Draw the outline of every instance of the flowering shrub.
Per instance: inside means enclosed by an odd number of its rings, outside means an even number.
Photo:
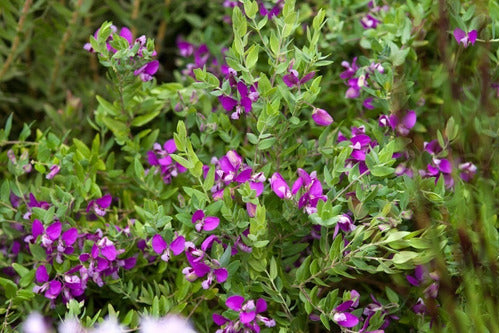
[[[498,30],[498,2],[477,4],[467,1],[356,1],[352,2],[223,0],[202,2],[182,1],[133,1],[131,9],[109,1],[109,9],[87,0],[69,4],[27,0],[20,10],[4,6],[6,48],[0,48],[0,97],[5,101],[0,138],[0,308],[2,331],[49,332],[56,326],[62,332],[178,331],[183,332],[294,332],[498,331]],[[60,24],[65,12],[71,12],[54,60],[46,49],[57,34],[46,25],[30,29],[45,15]],[[28,82],[20,75],[27,68],[33,71]],[[76,34],[79,21],[84,21],[84,34]],[[32,39],[24,30],[35,29]]]

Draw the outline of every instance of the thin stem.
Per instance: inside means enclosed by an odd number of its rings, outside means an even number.
[[[3,77],[7,71],[15,57],[17,49],[20,43],[20,34],[24,26],[25,21],[32,3],[32,0],[26,0],[23,7],[18,23],[16,30],[16,35],[12,43],[11,49],[7,58],[0,71],[0,82]]]
[[[50,79],[49,94],[52,94],[54,89],[56,79],[58,75],[59,70],[61,63],[61,59],[63,58],[67,43],[69,39],[73,33],[73,28],[78,20],[79,12],[79,8],[82,6],[83,0],[78,0],[78,1],[73,11],[71,19],[67,29],[64,34],[55,57],[55,63],[51,75]]]

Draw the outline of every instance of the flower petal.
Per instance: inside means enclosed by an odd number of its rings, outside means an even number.
[[[226,301],[226,306],[232,310],[236,311],[240,311],[245,298],[239,295],[232,295],[234,296],[230,296]]]
[[[44,229],[43,225],[41,221],[37,219],[36,218],[33,222],[32,227],[32,234],[34,241],[40,235],[42,235],[44,231]]]
[[[49,279],[49,275],[48,275],[46,267],[43,265],[42,265],[38,267],[35,274],[36,281],[39,283],[44,283],[48,281]]]
[[[46,233],[48,237],[52,240],[56,240],[61,234],[62,229],[62,225],[61,222],[56,222],[46,228]]]
[[[241,312],[240,315],[240,320],[243,324],[247,324],[251,322],[255,319],[256,315],[256,312],[254,311],[250,311],[252,312]]]
[[[229,322],[229,320],[221,315],[214,313],[212,316],[213,321],[219,326],[221,326],[228,322]]]
[[[62,239],[65,243],[67,245],[72,245],[74,244],[78,237],[78,230],[75,228],[70,228],[62,234]]]
[[[178,255],[184,251],[185,243],[185,239],[183,236],[179,236],[170,244],[170,248],[172,251],[174,255]]]
[[[214,230],[218,226],[220,221],[219,218],[210,216],[205,218],[205,222],[203,228],[203,230],[208,231]]]
[[[267,303],[264,299],[260,298],[259,298],[256,303],[256,312],[258,313],[265,312],[267,309]]]
[[[167,244],[161,235],[157,234],[153,236],[152,241],[152,247],[154,251],[158,254],[161,254],[167,248]]]
[[[112,245],[105,246],[102,248],[101,249],[101,254],[107,259],[111,261],[115,260],[118,254],[116,249],[114,245],[110,244]]]
[[[214,269],[214,273],[216,277],[216,279],[218,283],[222,283],[226,281],[228,276],[228,271],[224,268]]]
[[[204,210],[198,210],[193,214],[192,219],[192,223],[196,223],[198,221],[203,219],[205,215],[203,211]]]

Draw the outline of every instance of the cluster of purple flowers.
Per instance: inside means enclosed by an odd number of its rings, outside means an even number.
[[[364,308],[362,313],[364,317],[358,317],[352,313],[359,307],[360,293],[355,290],[351,290],[345,293],[347,293],[349,299],[341,303],[330,312],[334,322],[341,327],[350,328],[357,326],[360,322],[364,323],[358,332],[363,333],[383,333],[385,328],[387,328],[392,320],[397,320],[400,319],[396,316],[388,313],[387,307],[383,305],[372,295],[370,295],[373,302],[369,304]],[[374,331],[367,331],[371,319],[376,313],[380,313],[384,319],[384,321],[378,329]],[[314,313],[310,315],[310,319],[314,321],[320,320],[319,316]]]
[[[256,191],[256,195],[260,196],[264,189],[264,182],[266,178],[262,172],[254,173],[252,168],[244,163],[242,158],[235,150],[231,150],[219,159],[213,157],[211,162],[215,167],[215,176],[214,185],[211,189],[212,195],[215,200],[220,200],[223,196],[224,189],[234,183],[239,184],[234,187],[231,187],[231,194],[233,194],[234,190],[237,186],[248,182],[251,189]],[[252,217],[256,206],[251,203],[247,203],[247,210]],[[204,177],[206,177],[210,168],[207,164],[203,167],[204,173]]]
[[[226,268],[222,267],[217,259],[210,258],[208,253],[214,242],[222,243],[217,236],[211,235],[205,238],[198,248],[192,241],[186,241],[185,236],[178,236],[177,232],[175,237],[169,245],[159,233],[152,237],[151,246],[154,252],[160,256],[161,260],[168,262],[172,255],[177,256],[184,252],[190,266],[184,268],[182,271],[188,281],[192,282],[200,278],[205,278],[201,285],[204,289],[208,289],[215,280],[219,283],[225,282],[228,276]],[[219,218],[214,216],[206,216],[204,210],[197,210],[192,217],[192,222],[197,232],[208,231],[212,231],[217,228],[220,222]]]
[[[235,79],[236,71],[230,71],[228,75],[230,85],[233,91],[233,92],[230,96],[224,95],[219,96],[219,100],[224,110],[231,112],[231,119],[239,119],[243,111],[248,114],[252,109],[252,104],[258,100],[259,94],[257,90],[256,85],[247,86],[241,79],[236,83],[236,77]]]
[[[122,27],[117,35],[123,38],[127,41],[131,49],[136,45],[138,45],[138,49],[137,54],[139,57],[143,57],[144,50],[146,50],[146,37],[147,36],[143,35],[138,38],[134,40],[132,32],[126,27]],[[148,62],[135,70],[134,75],[140,77],[142,81],[146,82],[152,80],[153,76],[157,71],[159,67],[159,61],[155,60]],[[106,46],[108,50],[113,54],[117,52],[111,45],[110,43],[113,39],[113,34],[116,34],[118,30],[116,26],[111,25],[111,33],[107,40]],[[83,48],[91,53],[95,52],[90,43],[86,43]],[[94,33],[94,38],[97,39],[98,35],[99,29]],[[156,51],[153,51],[152,56],[156,56]]]
[[[346,161],[346,167],[352,168],[355,164],[359,164],[359,170],[361,174],[369,171],[365,162],[366,158],[366,155],[372,147],[374,147],[378,144],[376,140],[372,140],[365,132],[365,126],[361,126],[359,127],[351,127],[351,138],[347,139],[341,132],[339,132],[337,141],[340,142],[346,141],[350,141],[350,146],[353,149],[350,156]]]
[[[418,265],[415,269],[414,275],[407,275],[406,278],[409,283],[413,286],[418,287],[422,285],[427,285],[424,291],[425,299],[436,299],[438,295],[439,287],[439,275],[435,272],[429,272],[423,265]],[[416,303],[411,309],[417,314],[425,314],[428,312],[427,307],[423,299],[419,297]]]
[[[245,297],[238,295],[235,295],[228,297],[225,304],[229,309],[239,313],[238,319],[231,320],[221,315],[214,313],[212,317],[214,322],[221,327],[221,328],[216,331],[218,333],[249,332],[260,332],[259,322],[263,324],[267,327],[274,327],[276,324],[273,319],[265,317],[260,314],[267,310],[267,303],[264,299],[260,298],[256,301],[252,300],[245,301]]]
[[[423,177],[435,177],[436,183],[441,175],[442,175],[447,188],[452,188],[454,185],[454,180],[452,176],[453,167],[452,162],[445,158],[439,157],[443,154],[443,149],[437,140],[433,140],[429,142],[424,142],[424,150],[432,156],[432,162],[427,165],[427,170],[419,170],[419,174]],[[477,167],[469,161],[458,165],[458,168],[460,172],[460,178],[465,181],[471,181],[477,171]]]
[[[353,99],[359,97],[361,92],[361,89],[366,86],[367,88],[369,85],[368,80],[371,74],[373,74],[376,70],[380,73],[384,73],[384,68],[380,63],[376,63],[372,62],[369,66],[360,68],[356,63],[358,57],[354,57],[351,63],[343,60],[341,64],[346,70],[340,74],[340,78],[344,80],[346,85],[349,87],[345,94],[345,98]],[[372,99],[365,99],[364,106],[368,108],[372,108],[371,103]]]
[[[158,167],[154,172],[156,173],[160,172],[163,178],[163,181],[167,184],[171,183],[172,178],[176,177],[179,173],[183,173],[187,171],[187,169],[178,163],[172,160],[170,154],[175,153],[177,149],[174,139],[171,139],[166,141],[162,147],[158,142],[153,145],[153,150],[147,152],[148,159],[149,165]]]
[[[309,174],[303,169],[299,168],[297,172],[299,176],[294,183],[291,190],[287,183],[284,179],[281,174],[277,172],[272,175],[270,179],[271,188],[276,195],[282,199],[293,199],[291,198],[301,191],[301,195],[297,203],[299,209],[304,209],[309,214],[316,213],[318,201],[321,200],[326,202],[327,198],[323,193],[323,187],[316,175],[316,171],[314,171]]]
[[[136,257],[122,258],[117,257],[126,250],[117,248],[114,242],[107,238],[100,229],[93,233],[80,233],[76,227],[66,228],[67,223],[57,220],[46,226],[38,219],[34,219],[31,226],[31,233],[24,238],[25,243],[39,245],[45,252],[46,257],[43,264],[37,266],[35,276],[36,284],[33,291],[37,293],[44,293],[45,297],[51,300],[51,305],[55,306],[55,301],[60,295],[64,303],[74,298],[81,299],[86,289],[89,279],[100,287],[104,285],[104,278],[109,276],[114,279],[119,279],[118,272],[120,268],[127,269],[134,268],[136,261]],[[87,212],[91,212],[103,217],[112,200],[109,194],[88,203]],[[31,219],[31,209],[35,207],[44,209],[48,209],[52,205],[47,202],[37,200],[31,192],[26,203],[28,212],[24,215],[24,219]],[[63,273],[57,273],[54,269],[47,270],[55,263],[61,264],[69,259],[68,255],[78,254],[79,263],[75,265]],[[50,277],[49,271],[54,271],[53,278]],[[89,249],[91,244],[88,254],[85,249]],[[87,216],[92,219],[92,215]]]
[[[205,68],[209,72],[220,78],[222,78],[229,73],[229,67],[224,63],[220,63],[216,56],[211,54],[206,44],[195,45],[179,37],[176,42],[179,53],[183,58],[191,58],[184,69],[180,72],[185,76],[189,76],[195,79],[194,69],[201,69]],[[221,50],[223,56],[226,50],[226,49]]]

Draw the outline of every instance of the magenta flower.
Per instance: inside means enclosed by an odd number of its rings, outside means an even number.
[[[349,312],[352,309],[354,301],[350,300],[345,302],[344,302],[337,306],[333,311],[333,321],[337,323],[340,327],[341,326],[349,328],[356,326],[359,322],[359,318]]]
[[[159,61],[155,60],[152,61],[147,63],[138,69],[134,71],[134,76],[139,76],[142,81],[145,82],[152,80],[153,76],[157,71],[159,67]]]
[[[469,33],[468,31],[467,33],[459,28],[456,28],[453,33],[454,36],[457,42],[457,43],[462,44],[465,48],[469,46],[470,45],[474,45],[475,42],[477,38],[477,31],[472,29]]]
[[[427,165],[427,172],[420,170],[421,176],[426,177],[435,177],[435,182],[437,183],[439,176],[442,175],[444,179],[446,187],[449,188],[453,187],[454,181],[451,174],[452,172],[452,166],[449,160],[443,159],[433,158],[432,163]]]
[[[292,194],[288,185],[281,175],[281,174],[277,172],[273,174],[269,180],[271,185],[271,188],[273,191],[279,198],[284,199],[290,199],[292,198]]]
[[[368,333],[366,330],[370,323],[370,319],[379,311],[384,319],[384,323],[380,326],[379,330],[383,330],[389,326],[391,320],[400,320],[396,315],[387,315],[387,311],[383,305],[372,295],[369,296],[373,299],[373,303],[368,304],[363,311],[363,315],[368,316],[365,320],[362,329],[359,331]]]
[[[163,178],[164,183],[168,184],[171,183],[173,177],[179,176],[179,173],[183,173],[187,171],[187,169],[178,163],[172,160],[169,154],[175,153],[177,150],[174,139],[171,139],[166,141],[162,147],[158,142],[153,145],[153,150],[147,152],[149,164],[153,166],[158,166]],[[158,170],[154,171],[158,173]]]
[[[317,125],[322,126],[326,126],[330,125],[333,121],[333,119],[329,114],[328,112],[322,109],[316,108],[314,108],[312,114],[312,118]]]
[[[60,281],[54,280],[49,281],[49,276],[46,267],[42,265],[38,267],[35,273],[35,278],[38,284],[39,283],[43,285],[39,286],[37,285],[33,287],[33,292],[38,293],[45,292],[44,296],[49,299],[53,300],[57,298],[60,293],[62,289],[62,285]]]
[[[351,128],[351,133],[352,137],[349,140],[343,135],[339,132],[338,137],[338,142],[346,141],[350,141],[353,149],[350,158],[346,160],[346,167],[352,168],[358,162],[360,174],[361,173],[367,172],[368,169],[365,162],[366,155],[372,147],[376,146],[377,142],[374,140],[372,141],[370,137],[365,134],[365,130],[363,126],[359,127],[360,128],[354,127]]]
[[[461,171],[460,176],[461,179],[467,182],[472,180],[477,171],[477,167],[473,164],[470,162],[465,162],[467,163],[463,163],[459,164],[458,169]]]
[[[365,15],[360,21],[364,29],[369,29],[376,28],[377,26],[381,21],[369,14]]]
[[[102,197],[94,200],[92,200],[88,203],[86,211],[87,213],[91,212],[94,213],[99,216],[105,216],[106,213],[106,209],[110,207],[112,200],[112,196],[109,194],[107,194]]]
[[[54,176],[58,174],[60,170],[60,166],[56,164],[57,165],[52,165],[49,172],[46,176],[46,179],[50,179],[54,178]]]
[[[185,239],[183,236],[178,236],[170,245],[166,243],[162,236],[157,234],[152,237],[152,248],[156,253],[161,255],[161,259],[166,262],[169,262],[172,252],[176,256],[180,254],[184,251]]]
[[[252,103],[258,101],[259,95],[255,87],[251,85],[250,90],[241,80],[237,84],[237,90],[240,97],[239,100],[232,97],[227,96],[223,95],[219,96],[219,100],[226,111],[234,111],[231,115],[231,119],[238,119],[243,112],[248,113],[252,110]]]
[[[260,315],[260,313],[267,311],[267,303],[264,299],[260,298],[255,302],[252,300],[245,302],[245,299],[241,296],[237,295],[233,295],[226,300],[226,306],[230,309],[239,313],[239,319],[235,321],[231,321],[223,316],[214,313],[212,317],[215,323],[220,326],[225,326],[226,327],[219,331],[224,332],[238,332],[242,331],[249,332],[260,332],[259,322],[264,324],[267,327],[274,327],[276,324],[274,320]]]
[[[366,98],[363,102],[363,107],[370,110],[374,109],[374,107],[372,103],[373,101],[373,97],[368,97],[370,98]]]
[[[195,224],[195,229],[199,232],[202,230],[206,231],[210,231],[216,229],[219,224],[220,220],[216,217],[210,216],[205,217],[203,210],[198,210],[193,214],[192,219],[192,223]]]
[[[304,169],[298,168],[299,177],[294,183],[292,187],[292,193],[293,195],[297,194],[300,189],[303,189],[303,193],[298,202],[298,208],[304,208],[307,213],[310,214],[314,213],[317,211],[316,207],[319,200],[325,201],[326,203],[327,197],[323,194],[323,190],[321,182],[317,179],[316,175],[316,171],[314,171],[309,175]]]
[[[429,154],[434,155],[436,155],[442,152],[442,148],[437,140],[432,140],[429,142],[424,142],[424,150],[426,150]]]
[[[292,68],[293,64],[292,64],[289,69],[288,74],[283,76],[283,81],[287,86],[291,88],[295,87],[299,87],[313,78],[315,74],[315,72],[310,72],[307,74],[301,79],[300,80],[299,75],[297,71]]]
[[[385,115],[381,115],[379,119],[379,126],[384,127],[389,126],[400,135],[404,136],[408,135],[411,128],[413,128],[416,122],[416,114],[414,110],[410,110],[400,119],[396,114],[392,114],[389,116]]]
[[[188,281],[192,282],[202,277],[207,277],[201,284],[203,289],[208,289],[215,279],[218,283],[222,283],[226,281],[228,276],[227,270],[221,266],[218,260],[209,258],[208,254],[206,253],[211,247],[214,242],[221,243],[218,237],[214,235],[211,235],[202,242],[200,249],[197,249],[194,244],[190,242],[186,242],[185,248],[186,250],[186,256],[191,267],[185,267],[182,271]]]
[[[281,12],[281,11],[284,6],[284,0],[278,0],[274,5],[274,6],[269,9],[265,6],[263,0],[258,0],[259,6],[259,11],[260,15],[265,16],[267,16],[271,20],[274,16],[278,16]]]

